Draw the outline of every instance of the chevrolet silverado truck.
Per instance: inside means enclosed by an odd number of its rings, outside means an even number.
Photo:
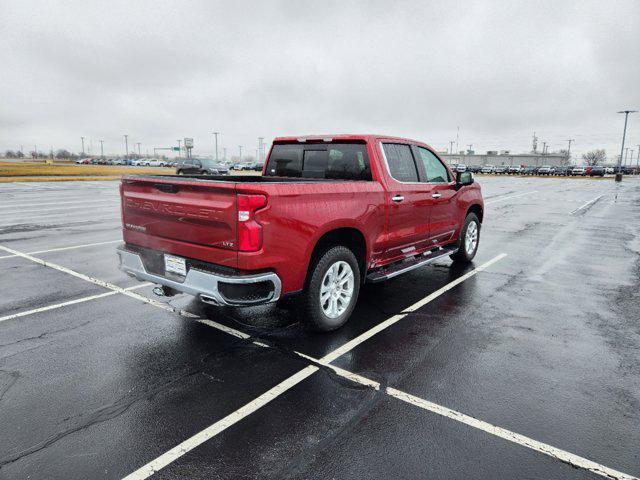
[[[244,307],[289,299],[312,328],[321,332],[336,329],[345,323],[354,310],[361,285],[387,280],[449,255],[456,262],[471,262],[478,249],[484,206],[480,188],[470,172],[453,172],[429,145],[414,140],[376,135],[326,135],[275,138],[261,176],[159,175],[132,175],[123,177],[120,187],[124,243],[117,248],[121,270],[141,280],[157,283],[155,293],[169,296],[179,292],[196,296],[203,302],[220,306]]]

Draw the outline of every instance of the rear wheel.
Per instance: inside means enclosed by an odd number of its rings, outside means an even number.
[[[314,330],[324,332],[334,330],[340,327],[347,321],[354,309],[359,292],[360,282],[360,274],[357,260],[352,251],[343,246],[336,246],[329,249],[318,258],[312,268],[308,285],[302,296],[302,310],[309,325]]]
[[[472,261],[477,251],[480,238],[480,223],[475,213],[469,213],[461,230],[458,250],[450,256],[455,262],[467,263]]]

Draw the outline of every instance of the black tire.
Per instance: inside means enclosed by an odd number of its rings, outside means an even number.
[[[468,263],[472,261],[476,254],[479,245],[480,237],[481,225],[477,216],[473,213],[469,213],[466,217],[460,235],[458,244],[459,244],[458,250],[449,257],[455,262]],[[465,240],[470,223],[475,223],[477,231],[477,239],[475,243],[475,246],[472,251],[468,252],[466,248],[466,244]]]
[[[335,246],[330,248],[316,258],[310,269],[310,273],[307,286],[301,295],[300,302],[301,312],[304,316],[305,321],[311,329],[321,332],[326,332],[334,330],[344,325],[352,313],[357,301],[360,285],[360,273],[357,259],[351,250],[343,246]],[[326,315],[320,303],[320,295],[321,283],[330,267],[340,260],[348,263],[352,270],[354,278],[353,283],[353,291],[348,305],[344,312],[336,318],[332,318]]]

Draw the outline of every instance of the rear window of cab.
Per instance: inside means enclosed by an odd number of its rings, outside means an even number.
[[[327,144],[275,144],[272,149],[265,172],[265,176],[275,176],[353,180],[363,180],[368,181],[372,180],[369,158],[364,144],[346,143],[329,143]]]

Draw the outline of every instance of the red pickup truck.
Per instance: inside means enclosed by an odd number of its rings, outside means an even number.
[[[352,313],[362,283],[383,281],[448,255],[455,261],[471,262],[477,251],[484,208],[480,187],[469,172],[454,173],[426,143],[401,138],[372,135],[328,135],[275,138],[261,176],[148,175],[124,177],[120,186],[124,244],[118,248],[121,269],[138,279],[157,283],[156,293],[170,295],[181,292],[193,295],[207,303],[229,306],[248,306],[292,298],[312,328],[325,332],[342,326]]]

